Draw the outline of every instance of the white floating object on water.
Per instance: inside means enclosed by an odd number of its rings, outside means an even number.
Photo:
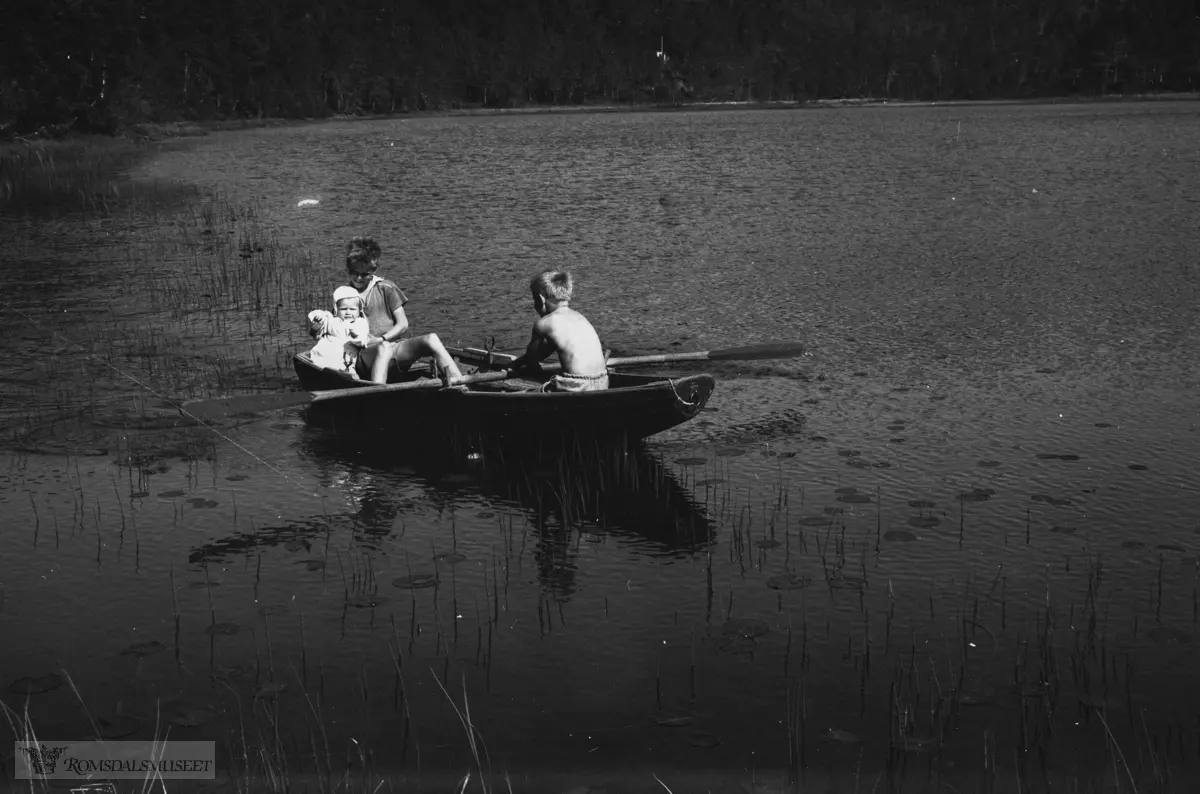
[[[314,206],[319,204],[319,200],[315,199],[304,199],[299,201],[297,205],[299,207]]]
[[[1033,193],[1037,193],[1038,192],[1036,188],[1035,187],[1032,191]]]

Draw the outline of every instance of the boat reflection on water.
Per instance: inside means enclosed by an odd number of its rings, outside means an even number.
[[[578,541],[612,538],[633,553],[648,556],[685,556],[705,551],[715,538],[716,526],[673,475],[643,444],[609,444],[593,439],[527,448],[481,443],[468,450],[460,446],[410,448],[405,455],[393,447],[369,443],[361,437],[349,439],[306,428],[297,449],[318,468],[323,487],[340,490],[351,507],[349,514],[338,511],[216,539],[192,551],[191,562],[223,560],[255,553],[264,546],[284,545],[294,550],[323,543],[331,531],[350,530],[359,544],[378,549],[404,532],[419,531],[422,520],[436,525],[444,512],[487,505],[510,527],[528,526],[536,535],[535,556],[542,586],[560,598],[572,593]]]

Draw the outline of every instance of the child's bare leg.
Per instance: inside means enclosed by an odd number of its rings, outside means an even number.
[[[439,338],[434,332],[426,335],[422,338],[428,350],[428,354],[432,355],[442,369],[448,373],[449,377],[455,378],[462,377],[461,372]]]
[[[381,340],[380,344],[370,349],[374,351],[373,361],[371,361],[371,379],[374,383],[383,384],[387,383],[388,366],[399,345]]]
[[[424,336],[412,338],[397,343],[393,358],[401,368],[405,368],[414,361],[425,356],[432,356],[449,377],[461,377],[461,372],[436,334],[429,334]]]

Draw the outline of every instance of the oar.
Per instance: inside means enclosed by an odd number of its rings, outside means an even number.
[[[802,355],[805,349],[803,344],[792,342],[777,342],[706,351],[664,354],[652,354],[639,356],[610,358],[606,361],[609,367],[625,367],[651,364],[696,361],[708,361],[759,360],[794,358]],[[489,354],[487,350],[476,348],[447,348],[450,353],[468,359],[473,363],[483,364]],[[516,356],[497,352],[491,352],[495,366],[501,366],[512,361]]]
[[[745,346],[715,350],[684,353],[656,354],[642,356],[610,358],[607,363],[609,367],[629,366],[647,364],[695,361],[723,361],[781,359],[800,357],[805,351],[804,344],[792,342],[780,342]]]
[[[374,394],[415,390],[444,388],[448,383],[436,378],[427,378],[413,381],[311,392],[303,391],[236,396],[188,401],[182,404],[181,410],[187,415],[202,419],[216,418],[230,415],[255,413],[306,405],[321,401]],[[449,386],[475,384],[504,380],[516,375],[506,369],[451,378]],[[548,371],[558,371],[560,365],[551,365],[543,368]]]
[[[307,391],[234,396],[185,402],[182,406],[184,414],[203,419],[276,410],[330,400],[363,396],[371,394],[442,388],[448,384],[439,379],[429,378],[414,381],[311,392]],[[626,367],[647,364],[710,360],[715,361],[776,359],[796,357],[803,354],[804,346],[798,343],[771,343],[708,351],[611,358],[606,362],[609,367]],[[521,374],[511,370],[498,370],[449,379],[448,386],[467,385],[505,380]],[[561,364],[542,364],[542,373],[551,374],[561,371]]]

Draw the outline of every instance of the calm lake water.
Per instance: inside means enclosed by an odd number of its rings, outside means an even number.
[[[746,790],[802,764],[809,790],[980,790],[1021,773],[1028,791],[1072,780],[1195,781],[1200,729],[1195,712],[1200,526],[1200,108],[1193,103],[1111,104],[412,118],[226,133],[166,146],[131,179],[186,181],[203,195],[183,208],[46,222],[5,221],[0,257],[13,331],[2,336],[0,699],[49,739],[79,739],[93,730],[81,701],[107,736],[152,737],[157,711],[178,739],[215,739],[236,756],[263,748],[295,770],[367,757],[370,770],[458,777],[477,766],[458,709],[465,699],[493,770],[598,788],[620,771],[641,787],[714,776]],[[552,461],[422,460],[336,442],[289,411],[202,428],[172,407],[185,398],[296,387],[289,356],[308,346],[302,320],[339,284],[341,249],[352,234],[374,234],[385,250],[381,272],[406,289],[413,326],[462,345],[523,348],[533,316],[526,281],[545,266],[572,270],[577,301],[615,352],[631,354],[799,339],[812,351],[798,360],[713,365],[719,386],[704,416],[605,466],[581,471]]]

